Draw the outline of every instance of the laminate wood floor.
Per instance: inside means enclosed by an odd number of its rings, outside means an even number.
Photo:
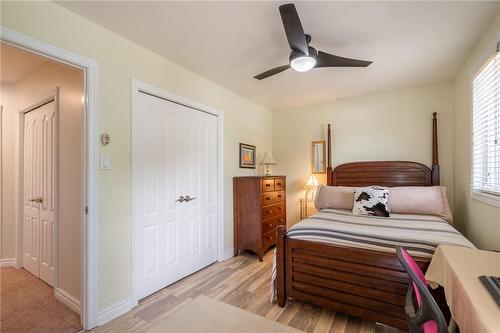
[[[122,332],[141,332],[168,315],[174,310],[197,296],[202,295],[227,303],[306,332],[319,333],[391,333],[400,332],[397,329],[337,312],[333,312],[307,303],[295,301],[289,301],[284,309],[270,302],[270,286],[272,259],[272,250],[264,258],[264,262],[259,262],[256,256],[244,253],[223,262],[215,263],[169,286],[142,300],[136,308],[116,319],[92,331],[101,333]]]

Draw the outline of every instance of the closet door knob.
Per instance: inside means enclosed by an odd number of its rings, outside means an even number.
[[[191,201],[197,198],[195,197],[192,198],[188,195],[184,197],[184,200],[187,201]]]

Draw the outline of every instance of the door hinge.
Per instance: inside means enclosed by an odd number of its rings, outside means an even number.
[[[88,215],[88,206],[85,206],[85,215]]]

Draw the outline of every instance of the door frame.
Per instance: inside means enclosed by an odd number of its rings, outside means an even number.
[[[89,330],[97,326],[98,308],[98,244],[99,208],[98,204],[99,182],[99,142],[98,138],[99,120],[99,85],[99,67],[96,61],[5,27],[0,25],[0,33],[2,41],[17,47],[83,70],[85,91],[84,102],[84,147],[85,163],[84,168],[85,206],[84,219],[82,227],[82,292],[80,302],[80,317],[83,328]],[[16,219],[20,218],[19,214]]]
[[[197,102],[135,79],[131,79],[132,115],[131,123],[132,131],[131,139],[132,143],[132,177],[131,206],[132,226],[131,230],[132,242],[131,291],[133,308],[138,305],[138,287],[140,268],[138,255],[138,247],[139,223],[137,213],[137,203],[139,198],[138,185],[138,171],[139,169],[137,157],[142,149],[138,146],[139,120],[140,113],[138,104],[139,98],[139,93],[144,93],[203,112],[213,115],[217,117],[217,161],[218,165],[217,180],[217,242],[217,261],[224,261],[224,199],[223,195],[224,187],[223,157],[224,153],[224,112]]]
[[[16,184],[17,190],[17,209],[18,209],[16,221],[16,266],[19,268],[23,267],[23,243],[24,231],[23,227],[24,205],[24,138],[25,118],[26,114],[40,107],[53,101],[54,103],[55,120],[56,124],[55,129],[55,140],[56,144],[54,148],[54,172],[55,176],[54,197],[53,197],[55,209],[54,223],[55,227],[54,238],[52,241],[52,251],[54,255],[53,259],[54,273],[53,288],[55,293],[58,287],[59,274],[58,269],[59,221],[59,134],[60,130],[59,117],[59,87],[56,87],[26,106],[22,107],[18,110],[18,143],[16,152],[18,155],[18,175]]]

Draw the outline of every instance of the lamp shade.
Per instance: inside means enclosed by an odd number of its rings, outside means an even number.
[[[265,152],[264,156],[261,163],[267,165],[275,165],[276,163],[272,156],[271,152]]]
[[[305,186],[305,188],[313,188],[319,185],[319,183],[317,179],[314,175],[310,175]]]

